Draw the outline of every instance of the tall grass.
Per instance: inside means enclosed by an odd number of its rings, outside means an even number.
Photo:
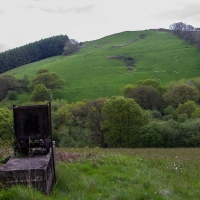
[[[14,199],[18,200],[29,199],[71,199],[95,199],[129,199],[133,200],[150,199],[172,199],[176,200],[181,199],[200,199],[200,194],[199,189],[200,183],[199,160],[200,148],[192,149],[101,149],[97,148],[93,149],[83,148],[85,149],[60,149],[57,155],[57,182],[49,196],[46,196],[37,191],[32,188],[27,188],[20,186],[14,186],[10,189],[0,191],[0,199]]]

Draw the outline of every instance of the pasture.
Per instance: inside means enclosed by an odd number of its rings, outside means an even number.
[[[47,68],[54,72],[58,73],[66,82],[65,88],[62,90],[57,90],[53,92],[54,99],[65,99],[70,103],[83,100],[84,99],[95,99],[101,97],[110,97],[116,95],[121,95],[120,89],[126,85],[131,84],[135,85],[137,81],[152,78],[160,81],[162,85],[166,85],[168,82],[197,77],[200,73],[200,51],[195,47],[180,39],[168,32],[162,32],[150,30],[143,31],[130,31],[119,33],[102,38],[98,40],[85,42],[81,49],[77,52],[69,56],[57,56],[26,65],[6,72],[8,74],[12,74],[21,79],[26,74],[28,75],[30,80],[34,77],[37,70],[43,68]],[[30,95],[23,93],[19,95],[17,102],[22,103],[30,101]],[[126,62],[128,58],[133,59],[134,63],[130,64]],[[126,60],[115,59],[116,56],[121,56]]]
[[[5,200],[27,200],[32,199],[37,200],[42,199],[46,200],[57,199],[79,199],[83,200],[98,199],[105,199],[142,200],[146,199],[159,200],[171,199],[176,200],[189,199],[194,200],[200,198],[200,193],[199,189],[200,185],[200,172],[199,168],[200,164],[200,148],[162,149],[104,149],[96,148],[92,149],[88,148],[64,148],[62,149],[57,149],[57,167],[56,165],[57,180],[56,184],[49,196],[44,195],[30,187],[26,188],[21,186],[15,186],[11,188],[5,188],[0,190],[0,199]]]

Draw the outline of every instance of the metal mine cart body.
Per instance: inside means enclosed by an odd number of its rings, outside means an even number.
[[[16,141],[16,149],[22,156],[18,158],[11,158],[4,166],[0,167],[0,180],[9,185],[16,184],[22,184],[26,185],[29,184],[47,194],[49,194],[52,187],[52,185],[56,178],[55,173],[55,150],[52,139],[51,107],[51,103],[43,105],[23,106],[13,106],[14,126],[14,130]]]
[[[17,142],[16,147],[20,154],[21,153],[27,155],[34,148],[39,148],[43,149],[47,153],[48,153],[52,142],[51,134],[52,136],[51,123],[51,113],[50,106],[51,105],[47,104],[46,105],[24,106],[13,106],[14,126],[14,131]]]

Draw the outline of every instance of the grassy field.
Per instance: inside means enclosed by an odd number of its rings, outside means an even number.
[[[200,51],[193,46],[171,34],[167,32],[161,32],[151,30],[137,31],[133,32],[129,31],[115,34],[98,40],[85,42],[80,51],[70,56],[65,57],[59,56],[43,60],[23,66],[12,70],[6,73],[13,74],[18,78],[22,78],[26,73],[31,80],[35,75],[36,71],[41,68],[47,68],[57,73],[65,79],[66,85],[63,90],[58,90],[53,93],[55,99],[60,98],[66,99],[69,103],[79,101],[85,99],[95,99],[101,97],[108,97],[121,94],[120,89],[128,84],[134,84],[139,80],[151,78],[159,80],[163,86],[164,85],[171,81],[196,77],[200,75]],[[124,61],[119,59],[113,58],[113,56],[120,56],[124,58],[132,57],[136,64],[128,67]],[[21,103],[30,101],[30,95],[25,94],[21,94],[17,102]]]
[[[148,199],[157,200],[171,199],[176,200],[195,200],[200,199],[200,172],[199,168],[200,164],[200,148],[188,149],[187,148],[179,149],[102,149],[96,148],[92,149],[86,148],[81,149],[57,149],[57,181],[50,195],[46,196],[31,188],[27,188],[20,186],[15,186],[10,189],[6,189],[0,190],[0,199],[5,200],[41,200],[39,199],[49,200],[53,199],[86,200],[108,199],[115,200],[144,200]]]

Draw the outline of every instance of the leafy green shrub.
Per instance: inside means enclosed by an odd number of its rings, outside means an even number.
[[[132,84],[129,84],[127,85],[121,89],[121,91],[124,97],[128,97],[131,91],[134,87]]]
[[[10,100],[16,100],[17,99],[17,95],[18,95],[16,91],[9,91],[7,95],[7,98]]]
[[[140,146],[143,147],[178,147],[180,146],[179,139],[179,123],[173,120],[169,120],[167,121],[152,121],[145,126],[140,129]]]
[[[179,104],[177,109],[175,110],[180,114],[186,114],[188,118],[191,118],[193,111],[194,113],[197,108],[197,106],[195,102],[193,101],[188,101],[182,104]]]
[[[152,110],[155,109],[159,110],[163,108],[164,106],[164,102],[161,95],[157,89],[153,87],[144,85],[139,85],[141,86],[137,86],[130,90],[129,95],[127,97],[135,99],[135,100],[142,108],[147,110],[150,109]]]
[[[167,105],[172,105],[174,107],[178,107],[179,104],[182,104],[190,100],[196,102],[199,100],[199,92],[196,87],[192,86],[190,86],[187,84],[182,83],[182,84],[175,85],[175,86],[163,95],[163,99],[169,104]]]
[[[66,127],[60,130],[57,130],[57,134],[59,138],[59,142],[58,146],[61,147],[81,147],[90,146],[90,147],[94,146],[94,143],[93,145],[88,137],[88,132],[87,128],[86,130],[80,129],[80,127],[69,127],[71,128]]]
[[[36,102],[43,101],[52,101],[52,97],[53,99],[52,95],[51,90],[46,88],[43,84],[39,84],[35,86],[33,92],[31,96],[31,100]]]
[[[167,121],[167,120],[172,119],[174,120],[177,119],[177,113],[175,109],[174,110],[173,106],[170,105],[164,109],[164,115],[163,119]]]
[[[64,79],[56,73],[54,72],[43,72],[38,74],[33,78],[29,87],[31,89],[35,87],[35,86],[39,84],[43,84],[47,89],[55,90],[56,89],[62,89],[64,87],[65,83]]]
[[[181,146],[186,147],[199,147],[200,145],[200,118],[196,118],[198,119],[191,119],[187,120],[183,123],[180,124],[179,135],[179,139],[181,143]]]
[[[110,99],[106,101],[105,101],[103,109],[103,115],[104,119],[103,126],[102,128],[106,130],[105,138],[106,144],[107,142],[108,147],[133,147],[138,145],[138,132],[141,127],[148,123],[149,118],[139,105],[132,99],[128,98],[120,97],[114,97]]]
[[[162,139],[162,137],[159,130],[160,128],[160,123],[162,123],[157,121],[153,121],[144,126],[140,129],[140,138],[139,142],[141,147],[161,147],[163,142]]]
[[[51,71],[48,69],[43,68],[39,69],[36,73],[36,75],[44,73],[47,73],[45,72],[49,73]]]
[[[185,122],[188,118],[187,114],[179,114],[177,120],[179,122]]]
[[[11,111],[6,108],[0,108],[0,138],[3,140],[11,140],[13,137],[13,116]]]
[[[162,114],[157,110],[151,110],[153,111],[149,110],[149,112],[150,118],[155,119],[157,119],[162,120],[163,118]]]
[[[0,163],[1,163],[5,164],[10,158],[12,153],[13,155],[14,153],[14,140],[4,140],[4,141],[0,139]]]

